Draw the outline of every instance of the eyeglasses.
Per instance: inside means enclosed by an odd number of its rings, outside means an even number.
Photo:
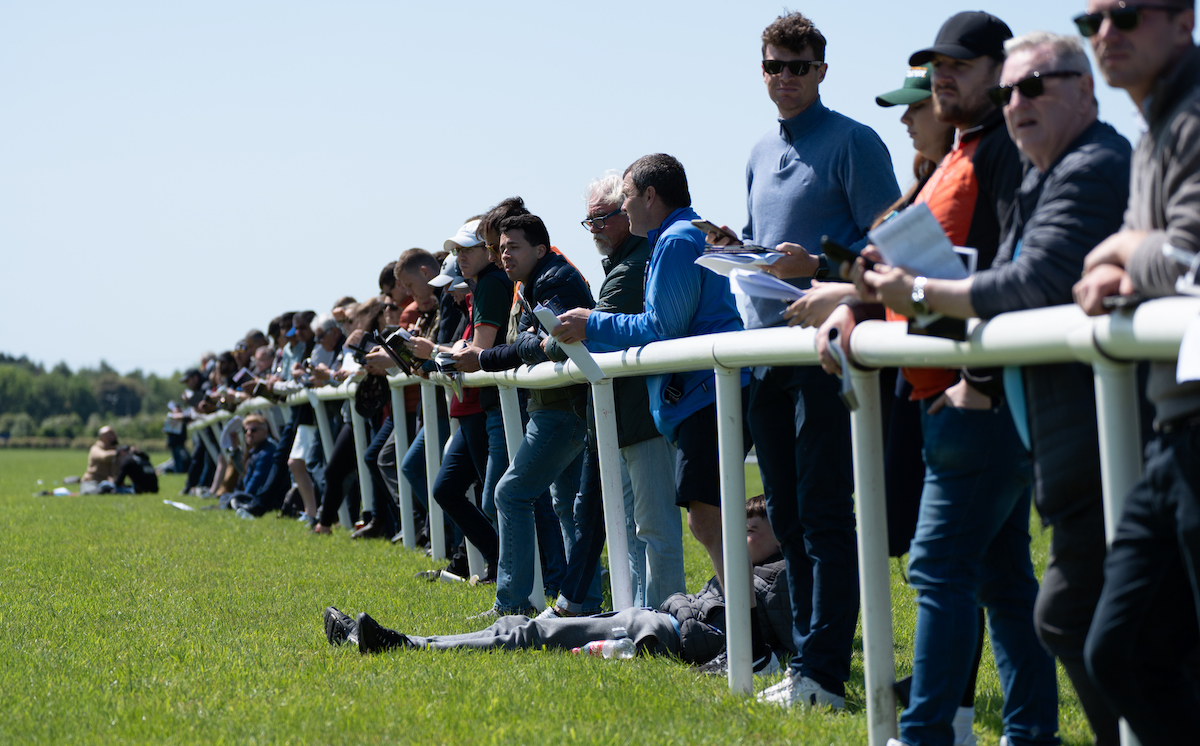
[[[988,96],[997,106],[1002,107],[1009,104],[1014,90],[1019,90],[1024,98],[1035,98],[1040,96],[1045,92],[1044,79],[1083,76],[1080,71],[1053,71],[1044,73],[1035,72],[1030,76],[1017,82],[989,88],[986,92]]]
[[[394,303],[388,303],[383,305],[384,310],[393,311],[400,309],[398,305]]]
[[[1073,19],[1081,35],[1085,37],[1091,37],[1099,33],[1103,18],[1108,18],[1114,27],[1122,31],[1130,31],[1136,28],[1141,20],[1142,11],[1147,9],[1177,12],[1183,9],[1179,7],[1157,4],[1128,4],[1119,1],[1117,8],[1093,13],[1080,14]]]
[[[814,67],[819,67],[825,64],[823,61],[801,60],[781,61],[779,60],[762,60],[762,69],[769,75],[780,75],[785,67],[795,76],[801,77],[807,75],[810,69]]]
[[[607,220],[618,216],[622,214],[623,210],[619,208],[605,215],[586,219],[581,221],[581,225],[587,230],[603,230]]]
[[[265,428],[254,426],[249,426],[244,428],[245,432],[248,434],[258,432],[265,432]]]

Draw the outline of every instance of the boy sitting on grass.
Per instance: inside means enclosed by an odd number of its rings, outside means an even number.
[[[359,613],[357,621],[330,606],[324,612],[325,629],[330,645],[354,642],[363,655],[397,648],[464,649],[573,649],[593,640],[611,638],[614,627],[624,627],[639,651],[653,655],[671,655],[715,673],[724,673],[725,623],[724,600],[715,576],[696,594],[673,594],[658,609],[634,608],[590,616],[534,618],[518,615],[505,616],[482,631],[456,635],[423,637],[406,635],[382,626],[366,613]],[[780,554],[779,544],[767,520],[763,495],[747,500],[747,545],[754,572],[754,588],[760,613],[751,619],[762,620],[752,631],[755,651],[754,672],[764,674],[778,669],[778,653],[794,652],[791,633],[791,614],[787,591],[785,565]]]

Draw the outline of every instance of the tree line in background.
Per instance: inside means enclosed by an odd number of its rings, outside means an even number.
[[[184,389],[176,374],[164,378],[138,370],[122,375],[102,360],[96,368],[83,368],[73,371],[62,361],[49,370],[23,356],[16,358],[0,352],[0,445],[87,446],[94,440],[98,429],[105,424],[114,427],[123,441],[161,448],[166,441],[162,429],[168,401],[179,397]]]

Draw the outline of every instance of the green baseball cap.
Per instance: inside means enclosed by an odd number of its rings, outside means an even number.
[[[931,86],[932,64],[927,63],[920,66],[910,67],[901,88],[876,97],[877,104],[882,107],[889,107],[897,105],[909,105],[923,100],[931,96]]]

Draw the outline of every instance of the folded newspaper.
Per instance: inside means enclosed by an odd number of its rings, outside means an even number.
[[[559,345],[572,361],[587,378],[589,382],[595,383],[604,378],[604,373],[585,346],[581,343],[564,343],[560,340]],[[533,312],[543,327],[548,331],[557,326],[559,322],[556,314],[551,310],[540,304],[535,307]]]

